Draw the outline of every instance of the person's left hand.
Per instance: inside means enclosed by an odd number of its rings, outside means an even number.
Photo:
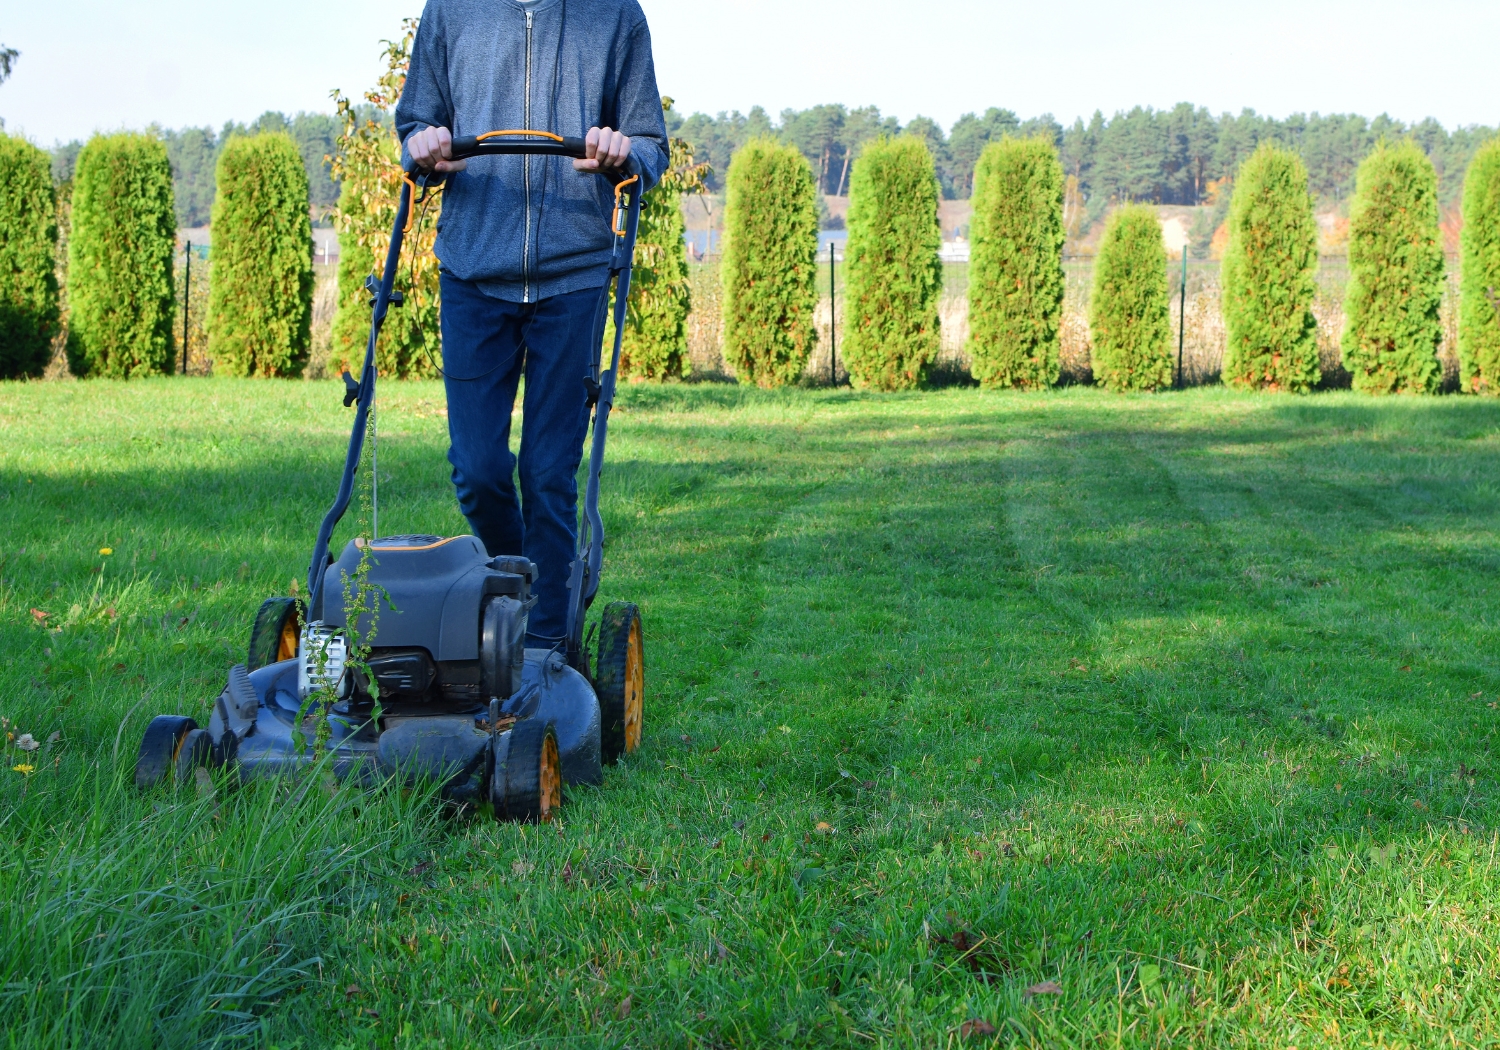
[[[586,172],[614,172],[623,168],[630,155],[631,139],[621,132],[605,128],[594,127],[589,130],[586,137],[586,158],[573,160],[575,170]]]

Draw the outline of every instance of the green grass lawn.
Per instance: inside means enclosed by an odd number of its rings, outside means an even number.
[[[1500,405],[1460,398],[1249,397],[1213,390],[1139,398],[1082,390],[1009,397],[963,390],[896,396],[704,386],[625,390],[604,485],[609,541],[602,598],[638,600],[647,624],[648,702],[644,747],[596,788],[573,791],[560,823],[526,828],[444,814],[420,796],[347,794],[321,781],[139,797],[126,785],[141,730],[155,712],[202,713],[243,651],[256,604],[304,575],[313,531],[333,492],[348,420],[332,384],[168,380],[0,386],[0,716],[41,748],[8,747],[0,777],[5,850],[0,853],[0,1046],[184,1047],[239,1039],[275,1047],[1213,1046],[1236,1047],[1492,1046],[1500,1042],[1496,761]],[[389,384],[382,398],[381,531],[461,531],[447,479],[441,388]]]

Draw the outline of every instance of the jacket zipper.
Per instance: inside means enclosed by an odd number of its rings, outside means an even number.
[[[529,269],[532,225],[531,200],[530,156],[523,156],[523,175],[526,225],[523,249],[523,303],[530,303],[530,294]],[[523,108],[523,128],[531,129],[530,109],[532,82],[532,56],[533,12],[526,10],[525,89]]]

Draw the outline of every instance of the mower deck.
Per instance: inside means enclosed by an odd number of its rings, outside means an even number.
[[[435,710],[400,704],[384,707],[377,723],[370,706],[343,701],[324,711],[315,708],[298,729],[295,723],[302,704],[298,697],[298,660],[285,660],[248,673],[242,664],[230,672],[230,684],[215,706],[208,730],[215,754],[234,767],[242,781],[300,771],[314,763],[318,719],[326,719],[333,772],[338,777],[367,787],[396,776],[408,782],[423,780],[442,783],[445,797],[461,802],[482,802],[489,771],[485,753],[493,728],[503,733],[513,722],[536,718],[553,726],[565,785],[596,785],[602,782],[600,708],[590,682],[552,650],[526,649],[521,689],[501,704],[498,724],[491,728],[489,707],[446,705]],[[253,696],[253,721],[237,715],[236,698],[244,698],[247,689]]]

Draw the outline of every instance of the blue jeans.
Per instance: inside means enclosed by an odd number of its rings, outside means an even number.
[[[537,564],[537,601],[529,620],[528,644],[550,646],[566,634],[569,565],[577,555],[577,476],[588,426],[587,392],[584,381],[593,368],[599,349],[591,344],[603,289],[588,289],[525,304],[491,298],[474,285],[443,272],[440,277],[442,346],[451,444],[449,458],[461,511],[491,556],[520,553]],[[523,403],[524,427],[519,450],[520,500],[514,482],[518,459],[510,450],[511,414],[523,368],[526,380]]]

